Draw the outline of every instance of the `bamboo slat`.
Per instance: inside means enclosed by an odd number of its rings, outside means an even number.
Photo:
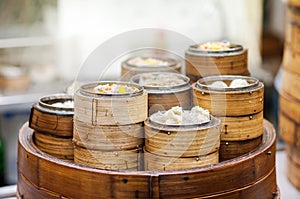
[[[45,154],[36,147],[33,141],[33,131],[25,124],[21,130],[19,136],[18,159],[18,174],[27,180],[25,186],[20,179],[18,182],[18,196],[24,199],[45,198],[83,198],[87,199],[94,198],[192,198],[229,198],[233,199],[244,198],[258,198],[271,199],[280,197],[276,184],[275,159],[276,145],[275,147],[276,134],[270,122],[264,121],[264,134],[262,144],[250,153],[234,159],[226,161],[210,166],[205,166],[192,169],[167,171],[112,171],[92,168],[64,161]]]
[[[137,123],[142,122],[147,118],[147,92],[141,89],[140,88],[140,92],[135,95],[113,96],[97,94],[93,94],[92,92],[82,92],[86,90],[90,90],[99,83],[95,83],[82,86],[80,90],[75,93],[74,100],[75,105],[74,110],[74,119],[88,124],[95,125],[122,125],[133,124]]]
[[[298,148],[299,150],[300,148],[300,127],[299,129],[300,123],[300,100],[298,100],[290,96],[286,93],[283,91],[280,92],[279,103],[279,134],[282,139],[288,144]]]
[[[56,137],[50,134],[46,134],[35,131],[34,136],[35,143],[38,148],[42,151],[49,154],[54,156],[55,157],[68,160],[73,160],[74,152],[74,146],[72,142],[72,137],[60,137],[56,136]]]
[[[221,138],[222,141],[240,141],[252,139],[263,135],[263,112],[259,112],[259,113],[248,116],[234,117],[216,117],[222,121]]]
[[[182,157],[178,156],[173,157],[167,156],[158,155],[145,151],[144,152],[144,158],[145,170],[152,171],[160,171],[177,170],[181,170],[195,168],[203,166],[217,164],[219,161],[219,155],[218,151],[213,152],[213,153],[195,157]]]
[[[300,83],[299,85],[300,79],[300,74],[296,74],[286,70],[283,70],[282,77],[282,90],[290,96],[295,98],[299,100],[300,100]]]
[[[219,152],[220,162],[238,157],[253,151],[256,148],[261,144],[262,140],[262,136],[260,136],[256,138],[239,141],[223,141],[221,140]]]
[[[100,150],[109,151],[132,149],[138,146],[142,146],[144,141],[143,139],[144,137],[143,123],[132,124],[128,125],[112,126],[103,126],[105,125],[97,126],[91,126],[86,124],[86,123],[75,120],[74,125],[74,142],[76,146],[82,147],[94,150]]]
[[[217,152],[220,144],[220,121],[219,121],[212,117],[211,121],[207,124],[199,127],[183,127],[181,126],[177,127],[173,127],[166,125],[156,125],[150,122],[149,120],[145,121],[145,137],[146,135],[145,148],[146,150],[154,155],[177,157],[188,157],[203,156]],[[153,160],[152,163],[156,164]],[[202,164],[199,161],[198,164]],[[205,159],[205,157],[201,159]]]
[[[248,51],[245,49],[240,51],[232,52],[217,53],[209,52],[194,52],[189,49],[185,52],[186,75],[190,78],[192,82],[196,82],[200,78],[205,76],[218,75],[249,75],[248,66]]]
[[[107,169],[112,170],[127,170],[136,171],[141,170],[142,155],[141,148],[138,148],[129,150],[113,151],[105,151],[95,150],[83,148],[76,146],[74,150],[74,161],[75,163],[95,168]]]

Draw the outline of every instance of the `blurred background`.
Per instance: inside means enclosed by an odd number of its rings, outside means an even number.
[[[258,78],[265,83],[265,117],[271,121],[277,128],[277,105],[278,93],[274,86],[275,77],[281,64],[285,30],[285,3],[280,0],[186,0],[154,0],[150,1],[142,0],[37,0],[0,0],[0,133],[1,138],[0,149],[0,185],[8,185],[17,183],[16,162],[18,129],[28,120],[31,106],[40,97],[47,94],[65,91],[76,78],[82,64],[87,57],[95,48],[108,39],[126,31],[143,28],[155,28],[168,29],[182,34],[198,43],[213,40],[226,40],[240,44],[249,49],[249,69],[252,75]],[[167,49],[166,37],[159,29],[152,37],[153,42],[163,45]],[[121,67],[117,66],[110,77],[115,78],[121,74]],[[182,57],[188,46],[182,49]],[[97,67],[103,67],[100,62]],[[1,81],[1,78],[7,81]]]

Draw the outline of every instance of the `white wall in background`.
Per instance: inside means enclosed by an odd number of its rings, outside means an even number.
[[[262,0],[175,0],[125,0],[60,0],[58,3],[58,27],[57,32],[59,67],[60,73],[62,77],[71,79],[74,78],[81,64],[92,51],[105,40],[123,32],[141,28],[163,28],[175,31],[187,36],[197,42],[212,40],[227,39],[244,45],[250,49],[250,59],[257,67],[260,63],[259,47],[260,41]],[[120,71],[120,66],[115,71],[115,75],[119,75]],[[159,41],[160,35],[154,35]]]

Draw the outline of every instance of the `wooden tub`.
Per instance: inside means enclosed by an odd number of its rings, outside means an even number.
[[[205,76],[220,75],[242,75],[249,76],[250,74],[248,70],[248,53],[247,49],[245,49],[240,45],[235,44],[231,44],[230,48],[226,50],[203,50],[198,48],[198,45],[193,45],[188,48],[185,53],[186,75],[190,78],[192,82],[196,82],[200,78]]]
[[[148,94],[148,114],[150,115],[158,111],[164,111],[169,109],[175,106],[179,106],[185,109],[191,109],[191,92],[192,90],[190,84],[190,79],[186,76],[181,74],[165,72],[152,72],[150,73],[144,73],[135,75],[131,78],[131,82],[138,84],[144,87]],[[151,82],[144,82],[146,81],[143,79],[152,80]],[[181,81],[175,84],[173,83],[177,80]],[[170,80],[171,78],[175,80],[171,83]],[[160,82],[155,82],[158,80]]]
[[[137,74],[151,72],[165,72],[180,73],[181,71],[181,66],[182,68],[180,61],[172,58],[162,57],[139,57],[144,60],[150,58],[152,58],[168,63],[165,65],[146,65],[140,66],[130,63],[130,61],[138,57],[132,57],[122,62],[121,68],[122,66],[121,76],[121,80],[124,81],[129,81],[132,77],[133,76]]]
[[[34,143],[32,130],[28,128],[28,124],[25,124],[20,131],[19,137],[18,154],[18,186],[17,190],[19,199],[28,199],[82,198],[88,199],[103,198],[203,198],[223,199],[225,198],[236,199],[241,198],[250,199],[257,198],[272,199],[276,199],[280,198],[276,183],[275,155],[276,149],[275,141],[276,139],[276,134],[273,127],[269,122],[264,121],[264,134],[262,143],[254,150],[250,153],[236,158],[213,165],[184,170],[162,171],[158,172],[150,171],[115,171],[91,168],[72,163],[55,158],[39,150]]]
[[[199,79],[193,86],[193,90],[194,104],[209,110],[211,114],[221,120],[222,129],[221,134],[220,161],[226,160],[249,152],[258,146],[260,143],[263,132],[263,105],[264,85],[255,78],[244,76],[235,76],[224,75],[220,76],[210,76]],[[218,88],[209,86],[216,81],[222,81],[228,85],[235,79],[241,79],[247,81],[249,85],[239,88]]]
[[[72,141],[73,135],[73,117],[74,113],[73,106],[73,96],[65,94],[55,94],[53,95],[45,96],[39,99],[39,102],[32,106],[29,121],[29,126],[36,131],[34,135],[37,147],[41,150],[56,157],[68,160],[73,160],[74,153],[74,149]],[[69,103],[69,106],[63,107],[62,103]],[[61,103],[61,105],[55,105],[55,103]]]

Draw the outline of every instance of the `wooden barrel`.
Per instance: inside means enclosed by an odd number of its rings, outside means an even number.
[[[181,74],[165,72],[153,72],[151,73],[144,73],[135,75],[131,78],[131,82],[138,84],[144,87],[148,94],[148,114],[150,115],[156,112],[168,110],[175,106],[179,106],[185,109],[191,109],[191,92],[192,90],[190,84],[190,79],[186,76]],[[177,83],[174,81],[178,81]]]
[[[139,66],[132,64],[130,64],[130,60],[132,60],[137,57],[132,57],[122,62],[121,68],[122,66],[121,75],[121,80],[125,81],[129,81],[132,77],[133,76],[137,74],[151,72],[165,72],[180,73],[181,71],[181,66],[182,68],[180,61],[173,58],[161,57],[141,57],[141,59],[153,58],[168,63],[165,65],[147,65]]]
[[[244,76],[235,76],[223,75],[221,76],[211,76],[200,78],[193,86],[193,90],[194,104],[209,110],[211,114],[221,120],[222,132],[221,130],[220,162],[234,157],[237,157],[244,153],[248,153],[259,145],[260,143],[263,132],[263,109],[264,87],[263,83],[259,82],[256,78]],[[240,79],[245,81],[249,84],[242,87],[235,88],[229,87],[223,88],[213,87],[212,84],[217,81],[221,81],[227,85],[229,85],[234,79]]]
[[[136,84],[132,84],[123,82],[98,82],[81,86],[74,96],[74,142],[75,146],[74,153],[74,162],[80,164],[97,168],[116,170],[140,170],[142,166],[140,166],[143,159],[139,152],[143,146],[144,142],[143,137],[143,122],[147,117],[147,92],[141,87]],[[122,85],[125,92],[125,86],[134,88],[131,93],[121,92],[123,93],[102,93],[94,91],[95,87],[105,85],[112,85],[117,84]]]
[[[287,158],[287,176],[290,182],[299,190],[300,190],[300,152],[299,148],[295,148],[294,146],[288,145],[286,146]]]
[[[230,48],[226,50],[203,50],[198,48],[198,45],[191,45],[185,53],[186,76],[190,77],[192,82],[196,82],[200,78],[205,76],[220,75],[240,75],[249,76],[250,74],[248,70],[248,53],[247,49],[244,49],[241,45],[231,44]]]
[[[73,104],[73,96],[66,94],[55,94],[53,95],[45,96],[39,99],[39,102],[32,106],[31,111],[29,122],[30,127],[35,130],[35,141],[38,148],[42,151],[54,156],[58,158],[69,160],[73,160],[74,152],[74,147],[72,142],[73,134],[73,117],[74,113]],[[63,104],[67,102],[67,106]]]
[[[299,126],[300,122],[300,100],[298,100],[290,96],[285,92],[281,90],[280,94],[279,103],[280,110],[279,108],[279,134],[282,139],[289,145],[296,147],[300,150],[300,130]]]
[[[206,166],[183,170],[163,171],[112,171],[87,167],[61,160],[48,155],[39,150],[34,143],[32,130],[28,128],[28,124],[25,124],[20,131],[19,137],[18,154],[18,181],[17,194],[19,199],[31,199],[40,198],[44,199],[65,198],[94,198],[192,198],[226,198],[235,199],[242,198],[251,199],[253,198],[276,199],[280,198],[276,183],[275,157],[276,147],[276,134],[270,122],[264,121],[264,134],[262,143],[253,152],[231,160],[226,161],[210,166]]]

